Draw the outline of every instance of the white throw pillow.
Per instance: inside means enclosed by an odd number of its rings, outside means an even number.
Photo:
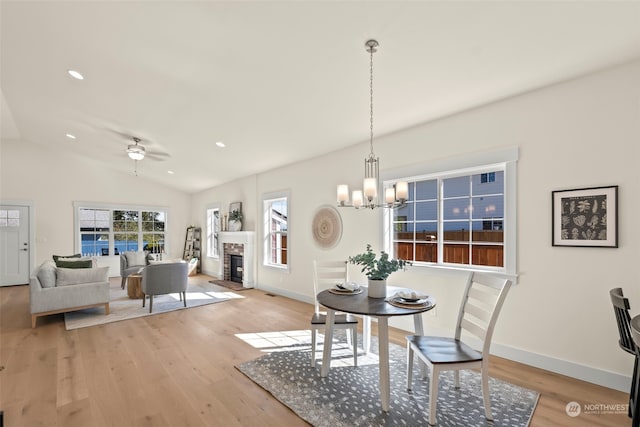
[[[39,268],[36,275],[40,282],[42,288],[56,287],[56,265],[54,261],[49,260],[42,263]]]
[[[124,253],[127,260],[128,267],[138,266],[142,266],[146,265],[146,256],[145,252],[141,251],[128,251]]]
[[[81,269],[59,268],[57,270],[57,275],[56,286],[65,286],[85,283],[104,282],[108,280],[108,273],[109,267],[100,267],[98,268],[87,268]]]

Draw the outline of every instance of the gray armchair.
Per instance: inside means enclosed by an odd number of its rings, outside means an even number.
[[[146,252],[140,251],[137,252],[133,251],[128,251],[120,254],[120,273],[122,280],[121,284],[121,288],[124,289],[125,287],[127,277],[132,274],[139,273],[148,263],[147,255]]]
[[[149,311],[151,314],[153,303],[153,296],[157,295],[173,293],[179,293],[181,298],[184,302],[186,308],[186,292],[188,281],[188,264],[184,262],[176,263],[163,263],[150,265],[144,268],[142,272],[142,281],[141,288],[144,295],[142,307],[145,307],[146,296],[148,295],[150,300]]]

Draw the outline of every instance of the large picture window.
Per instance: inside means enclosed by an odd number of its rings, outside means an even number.
[[[287,267],[288,263],[288,247],[287,243],[288,235],[288,196],[270,198],[264,200],[264,264],[277,267]]]
[[[166,210],[120,208],[110,207],[96,207],[88,205],[76,204],[75,208],[76,214],[77,233],[79,237],[79,252],[86,256],[100,256],[117,255],[123,252],[143,250],[152,253],[165,253]]]
[[[409,194],[406,206],[387,212],[386,219],[388,225],[385,240],[388,250],[394,257],[412,261],[416,264],[456,268],[488,270],[515,275],[515,232],[511,232],[507,225],[515,221],[515,161],[436,173],[394,178],[409,181]],[[510,184],[509,176],[514,182]]]

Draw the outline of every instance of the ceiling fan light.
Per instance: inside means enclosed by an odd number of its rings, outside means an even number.
[[[136,144],[137,145],[129,145],[127,151],[129,157],[134,160],[140,160],[144,159],[145,155],[145,151],[144,147],[141,146]]]

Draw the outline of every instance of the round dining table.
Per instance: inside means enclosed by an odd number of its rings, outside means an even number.
[[[329,372],[333,337],[333,324],[335,320],[335,313],[340,312],[375,317],[378,321],[379,369],[380,397],[383,411],[388,412],[390,396],[389,349],[388,317],[413,315],[415,333],[419,335],[424,334],[421,314],[430,310],[437,306],[434,298],[429,296],[426,304],[413,306],[406,305],[401,307],[392,304],[387,300],[399,291],[407,291],[407,288],[387,286],[387,298],[369,298],[366,286],[362,286],[363,292],[351,294],[342,293],[338,294],[326,289],[317,295],[318,302],[327,309],[322,364],[320,376],[325,378]]]

